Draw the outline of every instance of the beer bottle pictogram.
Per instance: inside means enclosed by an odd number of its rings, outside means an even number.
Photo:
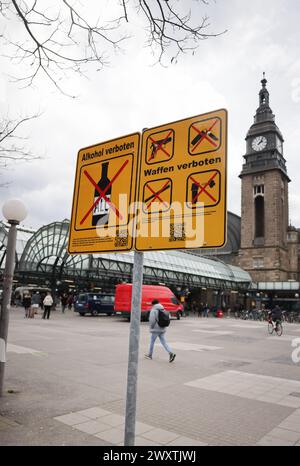
[[[102,196],[100,200],[95,207],[93,211],[92,220],[92,226],[100,225],[104,225],[108,224],[109,212],[109,208],[110,206],[108,200],[110,200],[111,194],[111,185],[105,193],[105,197]],[[101,167],[102,167],[101,177],[97,184],[100,189],[101,189],[102,193],[110,182],[107,175],[109,162],[104,162]],[[95,189],[94,198],[94,202],[102,195]]]

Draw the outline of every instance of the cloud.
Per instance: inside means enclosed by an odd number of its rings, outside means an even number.
[[[292,179],[290,206],[291,217],[300,224],[296,212],[300,210],[300,181],[298,155],[299,127],[299,102],[295,97],[298,85],[295,80],[300,76],[300,68],[298,56],[299,32],[299,8],[296,3],[285,0],[271,0],[246,2],[238,0],[227,0],[210,3],[205,9],[210,17],[214,31],[228,30],[228,34],[202,41],[195,56],[186,53],[176,65],[165,68],[150,65],[153,61],[146,48],[140,30],[137,39],[130,40],[127,53],[112,58],[110,66],[99,73],[91,72],[88,80],[74,77],[68,81],[70,93],[78,92],[78,99],[69,99],[57,93],[43,80],[33,87],[20,91],[3,76],[0,91],[5,88],[7,102],[2,102],[2,108],[30,113],[40,110],[44,114],[29,125],[30,145],[36,153],[43,155],[45,159],[29,164],[15,164],[12,170],[2,173],[0,180],[7,178],[13,182],[9,187],[0,191],[1,201],[16,195],[26,200],[29,209],[28,224],[39,226],[54,220],[69,217],[74,181],[77,153],[78,149],[150,127],[163,124],[224,107],[228,109],[229,119],[228,160],[228,209],[240,213],[240,181],[238,176],[242,168],[246,134],[253,121],[253,116],[258,105],[258,94],[263,70],[267,73],[272,108],[276,115],[276,121],[284,136],[288,170]],[[136,28],[142,28],[139,19]],[[18,71],[24,70],[21,63]]]

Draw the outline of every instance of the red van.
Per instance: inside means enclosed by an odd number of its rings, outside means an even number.
[[[153,300],[156,299],[162,304],[167,311],[169,311],[171,316],[175,317],[179,320],[183,312],[183,306],[168,287],[157,285],[142,285],[142,292],[141,315],[141,320],[148,320]],[[130,320],[132,289],[132,284],[120,284],[116,286],[116,288],[114,308],[117,315],[122,315]]]

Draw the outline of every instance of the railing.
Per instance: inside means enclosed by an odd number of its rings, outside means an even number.
[[[232,311],[229,313],[227,313],[228,317],[232,317],[232,318],[244,320],[263,321],[268,321],[269,310],[249,310],[243,309],[239,311]],[[286,311],[282,311],[282,321],[289,323],[300,323],[300,312]]]

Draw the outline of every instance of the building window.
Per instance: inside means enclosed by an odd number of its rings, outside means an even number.
[[[254,196],[260,195],[264,195],[264,185],[255,185],[254,188]]]
[[[264,197],[261,195],[257,195],[254,200],[255,206],[255,238],[263,238],[264,236],[264,232],[265,228],[264,225],[265,221],[264,216]]]
[[[262,257],[255,257],[257,258],[253,258],[253,268],[263,268],[264,266],[264,258]]]

